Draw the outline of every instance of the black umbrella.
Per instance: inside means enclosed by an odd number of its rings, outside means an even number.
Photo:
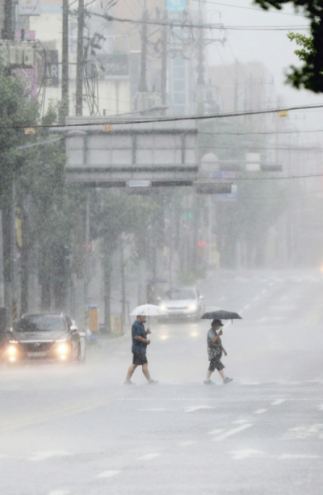
[[[223,310],[219,310],[217,311],[209,312],[204,314],[201,318],[204,319],[215,319],[224,320],[243,319],[236,313]]]

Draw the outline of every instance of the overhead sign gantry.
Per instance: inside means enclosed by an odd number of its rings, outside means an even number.
[[[101,187],[124,187],[135,181],[147,181],[153,186],[173,186],[192,185],[198,178],[197,121],[190,121],[168,122],[169,121],[153,122],[141,121],[135,123],[123,121],[106,124],[108,118],[71,117],[67,118],[68,132],[65,128],[67,154],[66,177],[67,181],[81,183],[88,186]]]

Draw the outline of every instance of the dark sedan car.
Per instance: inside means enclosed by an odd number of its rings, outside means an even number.
[[[49,359],[59,361],[82,361],[85,357],[85,342],[78,329],[68,315],[60,314],[25,314],[17,323],[12,331],[8,332],[6,342],[3,348],[3,357],[7,362],[12,363],[27,359]]]

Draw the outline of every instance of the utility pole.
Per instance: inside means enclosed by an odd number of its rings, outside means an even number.
[[[90,216],[90,209],[89,196],[87,196],[86,203],[85,229],[85,259],[84,282],[84,312],[85,328],[88,328],[89,320],[89,302],[88,298],[90,275]]]
[[[121,235],[120,256],[121,280],[121,308],[122,324],[122,328],[124,328],[126,316],[126,298],[125,277],[125,271],[124,250],[124,242],[122,237]]]
[[[84,17],[85,13],[84,8],[84,0],[79,0],[78,15],[78,23],[77,46],[77,55],[76,78],[76,116],[82,116],[83,104],[83,85],[84,63]]]
[[[142,24],[141,47],[141,70],[140,75],[139,92],[147,92],[147,83],[146,79],[147,65],[147,24],[148,14],[146,6],[146,2],[144,2],[143,15],[142,20]]]
[[[69,33],[69,17],[68,8],[69,10],[68,0],[63,0],[62,17],[62,98],[63,104],[68,107],[69,95],[69,47],[68,43]],[[67,116],[68,114],[68,108],[66,108]]]
[[[203,23],[203,19],[201,5],[199,2],[199,26],[200,24],[197,43],[197,70],[198,74],[197,85],[197,113],[202,115],[204,114],[203,95],[203,91],[205,82],[204,79],[204,38]]]
[[[162,44],[161,77],[161,87],[162,101],[162,105],[165,106],[166,104],[167,96],[166,92],[167,82],[167,55],[168,41],[167,37],[168,31],[168,27],[166,26],[168,17],[167,15],[167,11],[165,9],[164,14],[164,20],[165,24],[163,28],[162,37]]]
[[[13,5],[12,0],[5,0],[4,5],[4,22],[3,35],[3,39],[9,40],[13,40],[13,21],[12,17],[13,9]]]

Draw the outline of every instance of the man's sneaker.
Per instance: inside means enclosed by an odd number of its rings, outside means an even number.
[[[215,385],[215,383],[213,381],[209,380],[205,380],[204,383],[206,385]]]
[[[231,382],[232,381],[234,380],[232,378],[228,378],[228,377],[224,379],[223,382],[225,384],[227,384]]]
[[[134,385],[136,384],[130,381],[125,381],[124,384],[129,385]]]
[[[158,381],[154,380],[150,380],[149,383],[151,385],[158,384]]]

